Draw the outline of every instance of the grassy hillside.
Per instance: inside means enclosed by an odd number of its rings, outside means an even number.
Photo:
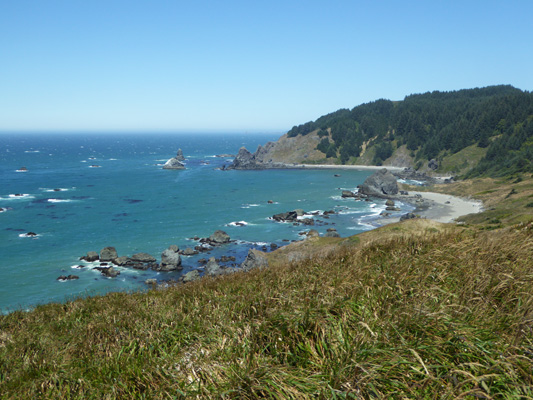
[[[273,258],[271,268],[191,283],[173,288],[133,294],[116,293],[67,303],[42,306],[31,312],[16,312],[0,318],[0,392],[3,398],[99,398],[222,398],[235,399],[274,398],[533,398],[533,227],[531,223],[487,231],[420,220],[413,220],[338,241],[343,244],[333,247],[331,239],[309,243],[321,256],[291,263]]]

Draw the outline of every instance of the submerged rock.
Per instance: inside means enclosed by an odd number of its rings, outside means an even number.
[[[66,275],[61,275],[55,280],[62,281],[75,280],[79,279],[79,276],[75,275],[71,275],[65,276]]]

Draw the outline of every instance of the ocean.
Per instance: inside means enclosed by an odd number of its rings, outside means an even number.
[[[206,134],[116,133],[102,134],[2,133],[0,138],[0,271],[2,278],[0,293],[0,311],[4,313],[50,302],[62,302],[84,296],[103,294],[112,291],[147,290],[146,279],[175,280],[182,274],[199,267],[198,259],[224,255],[236,257],[235,264],[241,264],[250,247],[261,249],[273,243],[281,246],[302,238],[301,233],[312,228],[323,234],[334,226],[342,237],[372,229],[371,221],[385,208],[384,201],[367,202],[341,198],[341,190],[355,190],[373,171],[311,169],[244,171],[220,171],[221,166],[231,164],[232,158],[215,156],[222,154],[236,154],[242,145],[253,151],[261,144],[279,138],[278,134]],[[162,251],[174,244],[182,248],[197,246],[192,237],[207,237],[220,228],[230,235],[232,243],[218,247],[211,252],[182,258],[184,269],[178,272],[145,271],[118,267],[121,273],[117,278],[107,278],[78,259],[89,251],[98,251],[107,246],[116,247],[119,256],[143,252],[151,254],[159,260]],[[315,216],[315,227],[272,221],[272,215],[301,208],[307,212],[333,210],[337,213],[326,218]],[[162,164],[176,154],[179,147],[187,158],[185,170],[162,170]],[[70,274],[77,275],[79,279],[60,282],[57,277]],[[27,236],[30,231],[38,236]]]

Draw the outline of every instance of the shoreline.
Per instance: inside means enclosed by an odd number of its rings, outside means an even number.
[[[442,223],[455,223],[457,218],[467,215],[478,213],[483,211],[483,204],[480,200],[467,199],[455,196],[433,192],[423,192],[409,191],[409,199],[403,199],[403,202],[408,203],[416,208],[411,212],[418,215],[422,218],[429,219]],[[383,217],[377,221],[377,226],[381,226],[401,221],[399,217]],[[419,195],[424,200],[424,204],[421,208],[417,203],[412,201],[413,197]],[[402,201],[402,199],[395,197],[394,200]]]
[[[396,171],[405,170],[401,167],[385,166],[378,166],[356,165],[338,165],[320,164],[314,165],[316,164],[298,164],[294,166],[297,168],[320,169],[328,169],[351,170],[377,170],[386,169]]]

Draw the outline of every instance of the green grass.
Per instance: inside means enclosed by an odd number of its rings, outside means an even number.
[[[2,398],[100,399],[165,398],[283,399],[380,398],[446,399],[465,398],[510,399],[533,398],[533,227],[532,223],[484,232],[456,227],[446,232],[431,227],[411,236],[406,227],[402,233],[390,227],[360,236],[351,246],[340,246],[326,256],[296,263],[278,263],[266,269],[201,281],[168,289],[132,294],[116,293],[59,304],[41,306],[30,312],[16,312],[0,318],[0,393]],[[409,227],[410,220],[397,226]]]
[[[476,166],[486,153],[487,149],[478,147],[477,145],[471,145],[454,154],[444,157],[440,164],[438,172],[442,173],[463,174]]]

